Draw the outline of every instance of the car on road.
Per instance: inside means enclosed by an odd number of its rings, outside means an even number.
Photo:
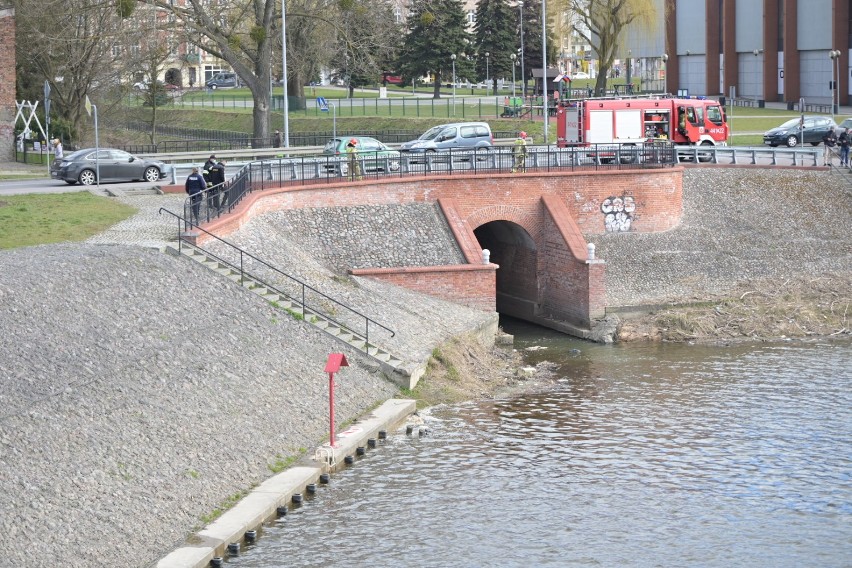
[[[766,132],[763,137],[764,144],[775,147],[783,144],[791,148],[803,143],[809,143],[815,146],[819,145],[830,128],[834,127],[837,133],[837,126],[832,118],[819,116],[805,116],[803,124],[801,117],[791,119],[781,125]]]
[[[54,160],[50,168],[50,174],[53,179],[62,180],[71,185],[78,183],[85,185],[91,185],[97,182],[99,173],[101,182],[112,181],[138,181],[142,180],[153,183],[171,176],[172,166],[161,161],[151,160],[135,156],[123,150],[106,148],[89,148],[76,151],[65,157]]]
[[[852,118],[847,118],[842,121],[842,122],[838,124],[838,134],[843,129],[852,130]]]
[[[235,73],[223,72],[219,72],[212,76],[205,84],[206,87],[213,90],[221,88],[234,88],[238,86],[238,81]]]
[[[588,73],[581,71],[577,71],[579,72],[572,73],[569,75],[572,80],[577,79],[590,79],[590,75]]]
[[[374,138],[363,136],[342,136],[327,140],[322,152],[326,159],[323,166],[327,172],[343,176],[348,175],[348,157],[345,149],[352,139],[357,141],[356,147],[358,157],[366,171],[398,171],[400,167],[400,153]]]
[[[400,152],[422,153],[454,150],[489,150],[493,145],[493,135],[488,123],[480,122],[468,122],[464,123],[455,123],[438,125],[430,129],[415,140],[407,142],[401,145]]]

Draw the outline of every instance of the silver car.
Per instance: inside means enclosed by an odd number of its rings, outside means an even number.
[[[110,181],[138,181],[142,180],[153,183],[171,176],[172,166],[163,162],[137,157],[123,150],[104,148],[96,149],[90,148],[77,151],[63,158],[57,159],[52,163],[50,170],[51,177],[73,185],[79,182],[84,185],[91,185],[97,182],[99,177],[101,182]]]

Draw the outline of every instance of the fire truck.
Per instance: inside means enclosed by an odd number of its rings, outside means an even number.
[[[649,142],[668,141],[679,147],[708,146],[726,146],[729,130],[723,108],[718,101],[695,98],[674,98],[664,95],[655,95],[645,98],[593,98],[561,101],[556,109],[557,125],[557,143],[558,147],[606,145],[622,145],[639,146]]]

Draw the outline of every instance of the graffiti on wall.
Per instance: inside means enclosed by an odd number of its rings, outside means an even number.
[[[633,220],[633,216],[635,209],[635,202],[633,196],[625,196],[621,197],[609,197],[601,203],[601,211],[604,215],[605,230],[608,232],[620,232],[629,231]]]

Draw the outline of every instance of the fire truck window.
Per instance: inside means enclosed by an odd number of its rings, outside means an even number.
[[[695,109],[692,107],[687,107],[687,119],[692,125],[696,125],[698,124],[695,112]]]
[[[707,108],[707,119],[717,125],[722,125],[724,121],[722,115],[720,107],[716,106],[711,106]]]

